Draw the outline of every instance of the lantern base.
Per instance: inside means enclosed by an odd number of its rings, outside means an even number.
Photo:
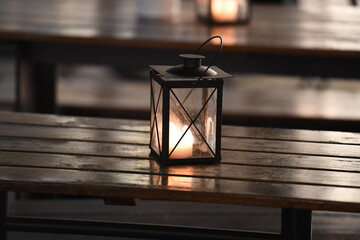
[[[197,158],[177,159],[167,159],[163,158],[155,151],[150,147],[151,152],[150,155],[154,157],[156,157],[155,158],[161,166],[165,166],[182,165],[191,165],[215,163],[219,163],[221,160],[221,156],[220,156],[217,158]]]

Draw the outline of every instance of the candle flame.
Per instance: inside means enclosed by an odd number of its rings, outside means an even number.
[[[181,138],[184,133],[188,127],[186,126],[180,127],[176,126],[173,122],[169,122],[169,155],[172,151],[170,158],[173,159],[187,158],[192,157],[192,153],[193,147],[194,138],[189,128],[189,130],[188,130],[182,139]],[[174,151],[172,150],[175,146],[177,146],[176,147]],[[175,145],[179,142],[178,146]],[[181,139],[180,143],[179,141],[180,139]]]

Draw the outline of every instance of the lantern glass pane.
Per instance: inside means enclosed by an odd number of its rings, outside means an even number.
[[[162,88],[156,81],[152,79],[151,84],[152,84],[151,91],[151,142],[151,146],[153,150],[155,150],[156,153],[160,155],[162,146],[162,97],[163,91],[162,93]]]
[[[205,158],[214,157],[215,150],[216,126],[216,96],[214,88],[195,88],[191,89],[187,88],[177,88],[171,90],[170,97],[170,105],[169,146],[169,153],[173,152],[169,158]],[[172,149],[176,146],[175,150]]]
[[[203,88],[203,99],[204,105],[207,100],[207,103],[204,108],[199,117],[195,122],[195,124],[201,131],[202,137],[203,135],[206,141],[207,142],[203,142],[201,148],[203,152],[210,153],[212,158],[216,150],[216,124],[217,118],[216,120],[217,106],[217,89],[209,88]]]

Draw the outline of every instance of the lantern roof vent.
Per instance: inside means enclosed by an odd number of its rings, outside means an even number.
[[[204,56],[195,54],[179,54],[181,55],[179,56],[183,58],[183,64],[172,67],[167,70],[167,72],[177,75],[181,76],[190,77],[196,77],[205,76],[203,77],[213,76],[217,75],[217,72],[211,68],[207,69],[207,67],[201,65],[201,60],[205,58]]]
[[[179,54],[183,59],[183,64],[174,66],[156,65],[149,66],[162,75],[166,78],[170,79],[189,78],[191,79],[200,77],[204,79],[221,78],[227,78],[233,76],[225,72],[219,68],[215,66],[209,67],[201,65],[201,60],[205,58],[205,56],[196,54]]]

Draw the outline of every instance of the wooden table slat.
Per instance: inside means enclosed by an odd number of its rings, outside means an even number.
[[[167,176],[162,177],[144,174],[93,172],[70,170],[0,167],[0,172],[5,173],[0,176],[1,183],[0,190],[20,189],[25,191],[85,195],[104,197],[121,197],[151,199],[174,199],[199,202],[212,202],[236,204],[245,204],[263,206],[305,208],[324,210],[332,210],[360,212],[360,205],[352,202],[360,202],[359,190],[350,188],[316,186],[266,183],[260,182],[253,182],[183,177],[178,176],[171,178]],[[65,176],[68,182],[62,182]],[[37,173],[29,176],[29,172]]]
[[[284,183],[325,186],[335,186],[360,188],[360,177],[358,173],[342,172],[302,169],[294,169],[254,166],[228,165],[224,164],[212,165],[180,166],[167,168],[162,169],[154,162],[147,159],[139,160],[134,159],[94,158],[81,157],[57,156],[44,154],[43,155],[27,153],[17,154],[19,153],[3,153],[0,157],[0,166],[29,167],[39,168],[80,170],[102,172],[130,172],[138,174],[153,174],[185,176],[194,176],[202,178],[221,179],[241,180],[259,182]],[[54,161],[47,161],[52,158]]]
[[[360,159],[356,158],[349,158],[335,157],[321,156],[301,155],[295,154],[273,153],[252,152],[240,151],[232,151],[222,150],[222,164],[237,164],[246,165],[263,166],[276,167],[291,168],[314,169],[334,171],[339,171],[360,172]]]
[[[314,142],[333,143],[352,144],[356,144],[360,145],[360,133],[339,132],[335,131],[324,131],[292,129],[266,128],[252,127],[248,127],[230,126],[226,125],[222,127],[222,135],[229,137],[244,137],[251,138],[281,140]]]
[[[145,145],[149,143],[149,133],[132,131],[114,130],[87,129],[83,128],[65,128],[42,126],[16,125],[11,124],[0,124],[0,136],[16,137],[23,138],[55,139],[56,140],[72,140],[94,142],[124,143],[135,144],[145,144]]]
[[[4,141],[3,142],[0,147],[0,150],[23,151],[50,153],[72,154],[89,155],[103,156],[122,157],[130,157],[147,158],[150,152],[149,147],[144,145],[139,145],[107,143],[91,142],[74,141],[62,140],[50,140],[30,139],[26,139],[10,138],[0,137],[0,141]]]
[[[251,139],[245,139],[223,138],[222,141],[222,149],[227,150],[242,151],[270,152],[268,153],[283,153],[300,154],[320,156],[330,156],[337,157],[335,156],[358,158],[360,157],[360,145],[352,145],[332,144],[320,143],[298,142],[285,141],[273,140]]]
[[[132,157],[136,156],[142,158],[149,156],[149,150],[148,145],[141,145],[114,143],[90,142],[64,140],[42,139],[26,139],[6,137],[0,137],[0,141],[4,141],[0,147],[0,150],[25,151],[29,151],[51,153],[78,154],[87,155],[112,156],[123,157]],[[245,151],[293,154],[320,156],[340,157],[359,158],[360,146],[356,145],[327,144],[319,143],[296,142],[274,141],[270,141],[255,139],[233,139],[223,138],[222,145],[222,150]]]
[[[20,113],[8,112],[4,111],[0,111],[0,122],[5,123],[13,123],[29,125],[51,126],[60,127],[70,127],[85,128],[98,129],[121,130],[138,131],[149,132],[149,124],[145,121],[138,120],[116,119],[111,119],[83,117],[77,117],[65,116],[46,114]]]
[[[14,136],[31,136],[38,135],[37,131],[62,131],[49,127],[69,127],[73,133],[88,135],[89,139],[93,135],[99,134],[101,131],[91,130],[77,130],[76,128],[111,130],[113,131],[118,130],[141,132],[149,132],[149,122],[140,120],[107,119],[105,124],[103,118],[97,118],[58,116],[42,114],[42,115],[27,113],[22,113],[0,112],[0,123],[2,123],[4,129],[0,129],[0,136],[7,136],[11,134]],[[332,131],[321,131],[303,130],[247,127],[225,125],[222,128],[222,135],[227,137],[242,138],[267,139],[312,142],[335,143],[360,145],[360,133],[355,133]],[[114,132],[112,136],[110,131],[105,134],[104,141],[112,141],[111,139],[117,138],[118,132]],[[71,134],[64,131],[60,134],[70,139],[78,139],[75,134]],[[16,131],[16,127],[23,129],[21,132]],[[34,133],[28,133],[38,126]],[[11,127],[12,123],[16,126]],[[30,128],[26,131],[24,130]]]
[[[222,165],[228,164],[230,165],[270,167],[276,168],[301,169],[348,172],[359,173],[360,171],[360,159],[327,157],[321,156],[296,155],[292,154],[275,154],[254,152],[238,151],[222,151]],[[139,161],[137,160],[147,160],[150,158],[135,158],[103,156],[98,157],[94,156],[79,155],[59,154],[20,152],[10,152],[2,150],[0,158],[3,164],[14,164],[14,161],[8,163],[8,158],[11,156],[21,159],[20,164],[23,162],[33,161],[34,166],[41,166],[41,164],[46,164],[43,166],[51,166],[63,168],[73,167],[74,168],[80,167],[84,168],[88,167],[87,163],[95,169],[104,169],[99,165],[95,165],[91,164],[94,160],[96,164],[100,159],[102,163],[111,163],[111,169],[116,170],[116,167],[119,163],[121,166],[134,165],[133,167],[138,167]],[[32,160],[27,159],[27,154],[30,154]],[[63,165],[63,160],[67,163]],[[54,163],[48,160],[52,159]],[[38,161],[40,165],[36,165]],[[116,163],[114,167],[114,162]]]

